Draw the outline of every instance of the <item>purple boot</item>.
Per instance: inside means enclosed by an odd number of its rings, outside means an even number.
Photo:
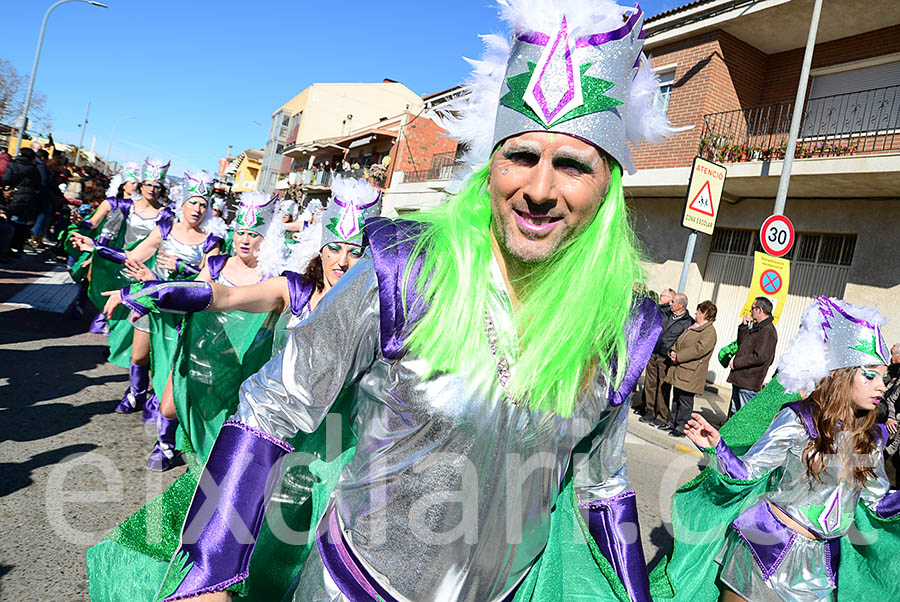
[[[89,328],[89,332],[109,336],[109,327],[106,315],[100,311],[92,321]]]
[[[166,471],[172,468],[178,464],[181,456],[175,451],[175,440],[178,423],[177,419],[169,419],[164,417],[161,413],[157,412],[157,421],[158,439],[155,444],[154,448],[147,460],[146,465],[149,470],[160,472]]]
[[[155,393],[151,393],[148,397],[143,409],[142,416],[142,421],[145,423],[152,423],[156,421],[156,417],[159,410],[159,400]]]
[[[150,368],[149,364],[141,366],[132,363],[129,368],[130,382],[130,386],[120,402],[115,408],[115,412],[120,413],[130,413],[143,408],[145,404],[150,381],[149,372]]]

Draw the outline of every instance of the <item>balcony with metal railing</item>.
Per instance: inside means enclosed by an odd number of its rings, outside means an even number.
[[[892,86],[845,94],[809,99],[804,106],[795,158],[809,158],[900,153],[900,86]],[[698,153],[703,158],[722,163],[733,163],[753,161],[775,161],[784,159],[794,106],[793,102],[778,103],[705,115]]]
[[[451,179],[454,165],[455,165],[455,153],[443,153],[433,155],[430,169],[411,171],[405,172],[404,182],[409,183],[418,183],[432,181],[439,181]]]

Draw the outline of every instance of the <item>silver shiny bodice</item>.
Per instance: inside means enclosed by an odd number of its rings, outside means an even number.
[[[157,225],[158,215],[151,218],[144,218],[139,215],[133,207],[125,221],[126,228],[124,235],[123,245],[128,246],[146,238],[153,230]]]
[[[857,488],[851,473],[842,477],[841,463],[836,455],[832,457],[820,475],[821,482],[809,479],[803,459],[803,452],[810,438],[800,416],[790,408],[784,408],[778,413],[762,438],[753,445],[741,459],[748,470],[749,478],[755,479],[781,466],[782,470],[766,497],[808,530],[821,537],[833,538],[844,535],[852,524],[854,511],[861,497],[866,504],[872,507],[889,491],[889,485],[881,455],[883,447],[880,443],[872,453],[857,459],[864,465],[873,466],[876,478],[870,479],[862,489]]]
[[[191,244],[180,242],[175,238],[174,233],[170,233],[169,236],[162,240],[159,250],[167,254],[200,267],[204,256],[204,250],[205,240],[195,244]],[[156,273],[163,279],[169,279],[171,275],[171,271],[163,268],[156,268]]]
[[[401,600],[432,601],[487,601],[500,599],[518,583],[539,556],[549,537],[550,512],[569,464],[574,464],[576,492],[580,501],[608,498],[630,489],[624,463],[627,404],[613,409],[607,402],[607,380],[601,376],[584,394],[571,418],[508,403],[496,378],[478,387],[463,374],[442,374],[424,379],[422,361],[407,355],[391,362],[381,354],[379,338],[379,295],[372,260],[364,257],[336,285],[307,319],[291,330],[286,348],[243,384],[236,419],[286,440],[300,430],[311,432],[321,424],[342,388],[353,386],[357,402],[354,428],[358,436],[356,455],[342,473],[333,499],[351,549],[383,586]],[[506,288],[493,265],[489,311],[501,341],[515,336]],[[589,452],[573,458],[573,448],[589,434],[595,435]]]

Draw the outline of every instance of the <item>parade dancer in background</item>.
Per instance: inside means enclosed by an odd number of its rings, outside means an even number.
[[[884,572],[896,559],[900,526],[889,520],[900,512],[900,494],[889,491],[882,455],[887,433],[876,421],[876,409],[884,392],[889,352],[880,332],[884,322],[877,311],[821,296],[805,311],[801,328],[778,362],[778,380],[789,393],[803,393],[806,397],[783,405],[760,438],[743,454],[736,453],[700,414],[694,413],[686,428],[686,435],[699,447],[707,451],[711,466],[699,477],[681,489],[673,503],[676,546],[666,574],[679,601],[823,602],[833,600],[839,587],[841,600],[897,599],[900,590],[898,570]],[[728,525],[723,539],[699,538],[712,543],[691,550],[696,531],[683,532],[680,527],[700,516],[706,525]],[[885,527],[878,538],[857,546],[844,537],[855,522],[862,533]],[[761,419],[743,410],[728,422],[752,421]],[[717,582],[725,586],[721,598]],[[716,472],[733,481],[723,481]]]
[[[314,438],[340,397],[351,402],[344,412],[359,440],[332,493],[318,500],[325,508],[293,600],[430,600],[650,599],[633,491],[624,462],[627,402],[662,327],[656,303],[633,292],[643,284],[640,257],[627,215],[620,174],[630,164],[626,138],[637,144],[672,131],[653,103],[659,85],[641,54],[643,12],[605,2],[543,2],[503,0],[502,15],[513,26],[512,44],[499,37],[487,37],[488,57],[479,64],[459,129],[480,164],[461,192],[442,207],[414,215],[414,221],[371,220],[366,227],[373,258],[361,258],[306,320],[294,328],[284,352],[242,385],[237,414],[222,427],[200,482],[218,483],[217,491],[198,490],[186,521],[182,542],[159,596],[167,601],[198,596],[221,600],[225,588],[254,587],[252,536],[264,525],[268,481],[300,432]],[[228,525],[245,524],[252,537],[233,536]],[[322,221],[326,230],[347,224]],[[207,524],[210,503],[218,506]],[[253,457],[252,470],[240,468]]]
[[[224,420],[235,412],[240,374],[246,374],[255,347],[269,343],[270,349],[249,374],[283,349],[287,332],[308,317],[343,275],[364,254],[363,220],[380,214],[380,193],[360,180],[335,178],[331,193],[340,200],[329,205],[328,222],[341,223],[343,215],[356,218],[356,228],[328,231],[318,254],[306,266],[293,254],[287,260],[292,270],[306,270],[302,275],[290,270],[251,286],[232,286],[232,280],[215,273],[223,255],[210,257],[207,266],[212,285],[195,282],[154,282],[110,294],[107,312],[115,308],[123,299],[139,313],[163,311],[187,312],[175,362],[175,409],[185,437],[185,449],[197,453],[197,461],[188,461],[189,471],[87,553],[91,600],[95,602],[125,602],[153,598],[174,553],[199,473]],[[266,529],[260,536],[253,562],[264,568],[256,572],[252,589],[243,599],[260,601],[279,600],[290,590],[292,579],[310,548],[283,542]],[[284,232],[280,214],[271,212],[275,204],[257,193],[244,193],[236,222],[236,242],[247,224],[256,224],[267,233],[257,264],[264,277],[279,259],[279,254],[266,252],[266,247]],[[283,502],[281,514],[295,529],[302,523],[308,531],[314,528],[310,484],[319,479],[300,466],[287,472],[274,496]],[[259,328],[238,329],[232,322],[223,337],[223,320],[234,320],[245,311],[256,312],[265,320]],[[209,286],[213,299],[209,306],[196,304],[195,289]],[[275,337],[263,333],[274,322]],[[333,470],[335,477],[343,464],[338,462]],[[150,537],[163,545],[150,545]],[[147,517],[158,512],[156,521]],[[320,445],[310,445],[314,452]]]
[[[72,211],[71,220],[75,229],[82,234],[95,238],[104,244],[110,243],[117,235],[124,219],[124,214],[119,209],[120,203],[132,204],[133,200],[141,181],[141,165],[136,162],[126,162],[121,171],[112,178],[107,193],[107,197],[86,220],[78,211]],[[79,252],[69,248],[71,257],[69,259],[70,272],[74,280],[79,283],[84,283],[78,304],[82,312],[87,300],[87,277],[91,255],[87,252]],[[103,311],[98,311],[89,328],[90,332],[101,334],[108,334],[109,330],[107,319]]]
[[[155,158],[145,160],[142,169],[139,196],[119,199],[108,215],[101,235],[96,242],[77,232],[72,234],[70,239],[73,246],[82,251],[92,251],[89,297],[97,307],[103,307],[105,302],[102,292],[136,281],[121,268],[125,257],[123,249],[132,251],[155,230],[171,230],[175,212],[160,202],[164,189],[164,183],[169,164]],[[127,318],[127,312],[122,311],[109,319],[110,362],[129,369],[130,385],[114,411],[125,414],[144,408],[148,401],[150,405],[142,415],[145,422],[154,420],[153,408],[159,403],[149,391],[150,381],[149,331],[144,323],[132,324]]]

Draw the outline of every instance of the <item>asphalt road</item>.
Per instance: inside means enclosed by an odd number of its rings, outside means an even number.
[[[184,472],[183,466],[161,475],[144,470],[144,461],[155,438],[155,430],[144,425],[137,414],[119,416],[112,411],[127,384],[127,371],[107,363],[104,337],[85,333],[88,320],[73,320],[62,315],[25,309],[4,310],[0,305],[0,602],[89,600],[84,551]],[[695,475],[699,458],[633,420],[626,444],[629,472],[637,493],[645,555],[651,565],[669,550],[672,542],[668,514],[672,491]]]

